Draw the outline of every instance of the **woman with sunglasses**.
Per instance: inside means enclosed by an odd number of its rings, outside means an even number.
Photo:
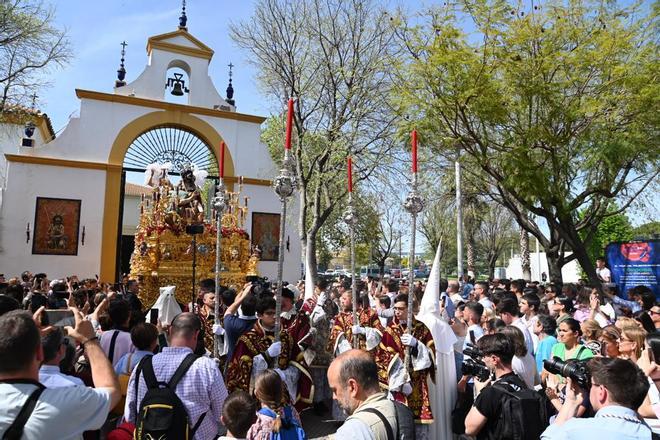
[[[647,333],[646,331],[639,326],[626,326],[621,330],[621,335],[618,341],[618,347],[620,354],[620,358],[633,360],[633,362],[637,362],[640,358],[644,347],[644,343]]]
[[[573,301],[569,297],[563,296],[555,298],[553,305],[552,304],[551,314],[556,317],[556,321],[558,325],[568,319],[573,319],[572,316],[574,310]],[[578,327],[579,329],[579,322]]]
[[[656,330],[660,330],[660,305],[655,305],[648,311],[653,323]]]

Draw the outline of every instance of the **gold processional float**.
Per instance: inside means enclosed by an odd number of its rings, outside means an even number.
[[[142,196],[139,222],[135,236],[135,247],[130,262],[132,278],[140,280],[140,298],[147,307],[158,299],[160,286],[176,285],[176,299],[184,305],[190,302],[192,295],[193,257],[196,261],[195,285],[199,286],[199,280],[215,277],[216,226],[214,209],[205,211],[200,185],[204,185],[207,172],[187,164],[180,166],[181,181],[174,187],[166,176],[171,163],[148,165],[146,183],[153,188],[151,198]],[[248,276],[258,276],[257,267],[260,252],[257,246],[251,247],[248,233],[243,229],[247,215],[247,197],[244,206],[240,205],[239,199],[243,180],[239,178],[238,191],[229,193],[229,205],[221,220],[222,227],[221,242],[221,285],[242,287]],[[200,233],[194,237],[186,232],[189,226],[196,226]],[[192,249],[196,241],[196,254]]]

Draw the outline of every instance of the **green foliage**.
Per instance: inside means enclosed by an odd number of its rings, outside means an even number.
[[[624,214],[617,214],[604,218],[599,224],[587,249],[588,254],[593,262],[599,257],[604,255],[605,247],[611,242],[631,240],[634,236],[634,231],[626,215]],[[610,209],[613,211],[616,209]]]
[[[54,8],[46,6],[42,1],[22,0],[0,1],[0,91],[0,114],[9,103],[27,105],[30,101],[29,95],[47,84],[45,78],[52,69],[66,65],[71,57],[71,50],[65,31],[58,29],[54,24],[55,19]]]
[[[640,238],[643,239],[647,239],[656,238],[656,236],[660,235],[660,221],[651,221],[653,222],[646,223],[634,228],[632,234],[634,239]]]
[[[250,54],[249,59],[258,72],[258,83],[273,102],[284,102],[290,97],[295,97],[292,153],[298,181],[300,239],[306,249],[311,267],[315,272],[314,251],[318,234],[326,234],[327,245],[332,249],[332,242],[343,241],[339,224],[347,200],[346,159],[349,153],[354,157],[354,182],[358,188],[379,167],[389,162],[395,143],[392,137],[396,117],[387,101],[392,86],[390,72],[394,55],[392,42],[394,30],[379,4],[371,0],[346,1],[342,0],[257,0],[252,18],[230,27],[232,39]],[[280,161],[283,154],[284,123],[282,114],[268,120],[262,137],[275,161]]]
[[[525,227],[539,237],[546,248],[573,250],[574,255],[595,279],[595,272],[581,249],[588,245],[599,223],[609,216],[607,206],[615,199],[623,209],[657,176],[660,165],[657,133],[660,97],[660,84],[657,80],[658,48],[654,35],[657,28],[657,10],[638,4],[621,6],[617,3],[586,0],[544,2],[536,9],[499,0],[463,0],[442,8],[432,9],[424,24],[413,26],[402,25],[400,31],[412,56],[399,72],[402,86],[398,91],[399,112],[418,116],[407,125],[416,124],[422,143],[435,146],[438,154],[453,156],[457,147],[462,151],[462,162],[481,171],[481,178],[490,185],[492,193],[514,213],[520,223],[529,213],[545,220],[550,230],[548,238],[530,221]],[[576,214],[585,211],[582,219]]]

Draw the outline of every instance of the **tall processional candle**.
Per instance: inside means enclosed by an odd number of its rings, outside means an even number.
[[[417,158],[417,134],[416,130],[413,130],[411,134],[412,159],[412,171],[413,173],[417,173],[418,169]]]
[[[222,141],[220,147],[220,159],[219,176],[220,178],[224,178],[224,173],[225,153],[225,143],[226,142]]]
[[[352,157],[348,156],[347,162],[348,176],[348,189],[349,193],[352,193],[353,189],[352,168]]]
[[[293,98],[290,98],[288,102],[288,107],[286,123],[286,128],[285,149],[290,151],[291,145],[292,130],[293,108]]]

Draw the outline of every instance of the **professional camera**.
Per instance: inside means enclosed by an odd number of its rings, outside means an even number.
[[[252,283],[251,293],[256,296],[260,296],[265,293],[272,294],[272,285],[270,281],[269,281],[267,277],[250,276],[246,277],[247,281]]]
[[[558,357],[554,356],[552,360],[544,360],[544,368],[550,373],[559,375],[566,378],[570,378],[577,383],[579,387],[585,390],[589,390],[591,386],[591,378],[589,369],[587,364],[588,360],[578,360],[572,359],[567,361],[563,361]]]
[[[491,376],[491,372],[482,360],[483,354],[474,344],[468,343],[463,352],[464,355],[470,357],[463,361],[461,369],[463,375],[474,376],[480,381],[485,381]]]

